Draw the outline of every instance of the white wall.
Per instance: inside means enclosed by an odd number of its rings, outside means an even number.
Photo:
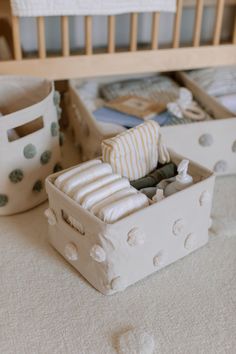
[[[23,41],[23,48],[27,51],[37,50],[37,42],[36,23],[35,19],[29,19],[25,18],[21,20],[21,30]],[[60,19],[57,17],[46,18],[46,40],[47,48],[53,50],[60,50]],[[84,47],[84,17],[70,17],[70,36],[71,48]],[[94,46],[106,46],[107,32],[107,17],[103,16],[93,18],[93,42]],[[159,42],[161,45],[170,44],[172,40],[174,14],[161,13]],[[129,31],[130,15],[117,15],[116,36],[116,41],[117,45],[128,45],[129,39]],[[191,43],[194,23],[194,10],[190,8],[184,10],[182,22],[181,35],[181,41],[184,43]],[[214,26],[215,10],[212,8],[205,8],[204,13],[202,27],[202,42],[211,40]],[[139,42],[147,43],[150,42],[151,24],[151,14],[143,14],[139,16],[138,36]],[[222,36],[223,39],[227,39],[232,33],[234,14],[231,7],[225,9]]]

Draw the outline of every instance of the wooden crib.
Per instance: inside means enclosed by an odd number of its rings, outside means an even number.
[[[129,47],[120,49],[116,45],[116,15],[108,16],[107,25],[107,45],[105,49],[94,49],[92,36],[93,16],[85,16],[84,25],[85,47],[83,51],[72,53],[70,46],[69,16],[61,16],[60,20],[61,28],[60,34],[61,40],[61,52],[56,54],[48,53],[46,46],[46,39],[45,17],[36,17],[38,52],[29,57],[22,51],[20,27],[20,19],[11,14],[9,0],[1,0],[0,9],[0,17],[4,17],[10,22],[12,30],[13,56],[12,60],[0,62],[0,74],[9,74],[30,75],[51,78],[57,80],[108,75],[129,74],[162,71],[170,71],[215,66],[236,64],[236,0],[178,0],[173,29],[173,36],[172,45],[167,47],[160,47],[158,41],[160,30],[160,19],[161,13],[157,12],[153,13],[150,37],[150,41],[147,45],[140,48],[137,35],[139,23],[139,14],[135,13],[130,14]],[[195,19],[193,27],[193,34],[192,43],[183,45],[180,39],[182,20],[182,15],[184,7],[195,7]],[[205,9],[210,6],[215,6],[215,22],[211,43],[202,43],[201,38],[202,22]],[[226,41],[221,38],[224,11],[227,6],[233,7],[231,11],[235,11],[234,23],[230,31],[231,35]]]

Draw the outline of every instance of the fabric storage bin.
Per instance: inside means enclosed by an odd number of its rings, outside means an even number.
[[[57,116],[58,95],[55,93],[53,84],[49,81],[40,79],[32,78],[8,76],[4,76],[0,78],[0,111],[2,115],[0,118],[0,164],[1,168],[0,183],[0,215],[8,215],[24,211],[33,207],[41,203],[47,199],[47,195],[44,186],[44,181],[47,176],[54,171],[59,171],[60,165],[59,128]]]
[[[49,224],[49,237],[51,243],[63,257],[85,277],[95,288],[105,295],[109,295],[123,290],[128,286],[190,253],[208,242],[208,229],[210,225],[210,218],[211,204],[214,185],[214,176],[212,172],[194,162],[190,162],[189,173],[194,177],[194,184],[184,190],[135,212],[112,224],[107,224],[82,207],[70,197],[57,188],[54,183],[55,179],[60,176],[61,172],[49,176],[46,181],[46,187],[49,199],[49,208],[46,213]],[[171,161],[177,164],[182,160],[181,156],[170,150]]]
[[[184,124],[165,126],[161,127],[162,133],[167,145],[176,151],[201,164],[210,169],[213,169],[217,175],[231,174],[236,172],[236,167],[235,142],[236,138],[234,133],[236,126],[236,119],[232,118],[232,114],[219,103],[214,100],[196,85],[191,82],[184,73],[177,73],[175,76],[177,82],[191,91],[195,99],[214,119]],[[100,155],[100,144],[103,139],[117,134],[116,130],[109,126],[105,136],[100,124],[96,120],[87,103],[85,97],[81,97],[78,91],[78,86],[83,81],[77,80],[69,80],[69,87],[68,102],[67,106],[71,129],[75,138],[75,142],[78,147],[84,161]],[[101,78],[88,81],[98,85],[128,78],[126,77]]]
[[[123,131],[115,128],[111,125],[107,124],[107,128],[105,133],[103,127],[98,123],[94,117],[88,106],[82,97],[78,93],[78,86],[82,80],[71,79],[73,80],[69,80],[69,89],[66,101],[66,109],[68,114],[69,122],[69,130],[71,131],[75,144],[80,152],[82,161],[85,161],[101,155],[101,142],[105,139],[114,136]],[[92,90],[94,90],[94,84],[96,89],[96,85],[103,83],[112,82],[116,79],[112,78],[100,78],[98,79],[93,79],[88,81],[93,85]]]
[[[185,154],[190,158],[215,171],[216,175],[224,175],[236,173],[236,120],[235,115],[231,112],[213,97],[209,95],[184,72],[180,72],[176,74],[177,80],[190,89],[201,104],[216,119],[209,121],[204,121],[191,124],[187,124],[183,126],[162,127],[162,133],[169,147],[173,148],[181,154]]]

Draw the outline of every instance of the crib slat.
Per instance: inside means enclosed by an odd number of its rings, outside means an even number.
[[[37,20],[37,24],[38,42],[38,49],[39,57],[40,59],[44,59],[46,56],[46,51],[45,34],[45,22],[44,17],[38,17]]]
[[[20,37],[20,30],[19,21],[19,17],[14,16],[13,15],[11,19],[12,21],[12,28],[13,42],[14,56],[15,60],[21,60],[22,58],[21,42]]]
[[[154,12],[152,16],[152,36],[151,49],[154,50],[158,49],[158,38],[159,32],[158,34],[159,28],[160,16],[160,12]]]
[[[69,20],[68,16],[61,16],[61,33],[62,51],[62,55],[65,57],[69,56],[70,54],[69,35]]]
[[[203,6],[203,0],[197,0],[196,12],[195,19],[194,33],[193,44],[194,47],[198,47],[200,45],[201,31],[202,24]]]
[[[214,32],[213,41],[213,45],[219,45],[220,43],[221,32],[222,26],[223,17],[224,9],[224,0],[219,0],[217,1],[216,16]]]
[[[108,15],[108,52],[110,53],[114,53],[115,51],[115,28],[116,20],[114,15],[110,15],[109,17]]]
[[[92,55],[93,52],[92,47],[92,16],[85,16],[85,51],[86,55]]]
[[[130,51],[132,51],[132,52],[137,50],[137,38],[138,20],[138,14],[136,13],[132,13],[131,15],[131,19],[130,36]]]
[[[177,48],[179,47],[180,39],[180,31],[182,15],[183,4],[183,0],[177,0],[177,8],[175,18],[174,28],[173,39],[173,48]]]

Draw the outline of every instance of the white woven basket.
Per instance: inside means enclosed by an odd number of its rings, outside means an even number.
[[[60,157],[59,134],[56,102],[54,88],[52,82],[46,80],[31,78],[7,76],[0,77],[0,111],[2,114],[0,121],[0,215],[8,215],[27,210],[39,204],[47,199],[47,197],[44,186],[44,180],[49,174],[58,170],[60,166]],[[12,133],[17,136],[16,140],[12,139]]]

